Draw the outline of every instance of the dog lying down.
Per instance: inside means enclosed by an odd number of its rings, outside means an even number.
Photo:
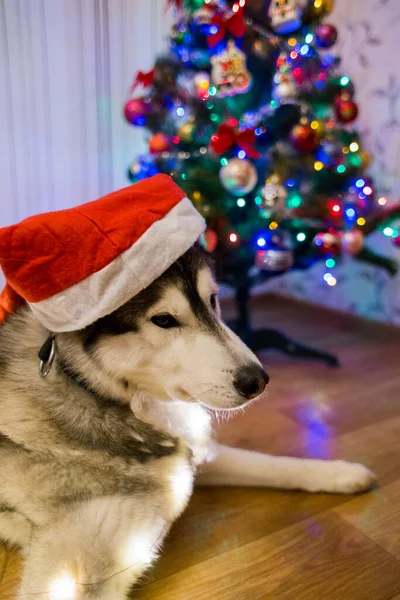
[[[194,485],[255,486],[305,490],[311,492],[356,493],[370,488],[375,476],[362,465],[343,462],[278,457],[225,447],[212,442],[212,411],[233,411],[263,396],[269,378],[257,358],[221,321],[216,284],[207,255],[195,244],[153,282],[109,314],[76,331],[63,331],[51,336],[30,307],[24,305],[7,318],[0,330],[0,538],[20,547],[26,562],[18,599],[32,597],[45,600],[123,600],[159,554],[163,539],[190,499]],[[39,377],[37,352],[42,347],[42,372],[47,377]]]

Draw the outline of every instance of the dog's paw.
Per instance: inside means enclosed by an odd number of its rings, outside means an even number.
[[[376,475],[369,469],[361,464],[342,461],[332,461],[332,478],[329,491],[334,493],[351,494],[357,493],[369,490],[374,484],[376,481]]]

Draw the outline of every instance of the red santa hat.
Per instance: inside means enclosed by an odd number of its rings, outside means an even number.
[[[15,225],[0,229],[0,265],[8,281],[0,297],[0,322],[26,301],[38,320],[52,332],[72,331],[81,329],[115,310],[150,284],[190,248],[205,229],[205,222],[179,187],[166,174],[153,177],[89,203],[66,210],[33,216]]]

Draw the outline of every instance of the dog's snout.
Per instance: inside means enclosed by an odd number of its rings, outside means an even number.
[[[247,365],[247,366],[239,368],[236,373],[234,381],[234,385],[240,394],[249,400],[254,398],[261,394],[264,390],[269,381],[269,376],[260,365]]]

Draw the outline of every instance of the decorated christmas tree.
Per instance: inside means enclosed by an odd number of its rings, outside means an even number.
[[[202,243],[216,256],[220,278],[236,287],[238,300],[243,299],[243,311],[250,287],[258,280],[295,268],[306,268],[319,259],[326,262],[324,280],[328,286],[336,285],[335,266],[344,254],[385,267],[391,272],[396,271],[393,262],[369,250],[365,242],[365,235],[378,228],[400,246],[400,236],[393,223],[400,213],[399,206],[387,208],[385,198],[376,193],[367,172],[371,160],[354,125],[358,114],[354,87],[349,77],[339,70],[339,58],[333,53],[339,31],[326,21],[334,0],[168,0],[174,7],[176,19],[170,39],[169,52],[158,59],[150,72],[136,74],[124,112],[130,124],[148,128],[148,154],[138,157],[129,168],[129,179],[136,181],[161,171],[170,174],[186,192],[209,224]]]

